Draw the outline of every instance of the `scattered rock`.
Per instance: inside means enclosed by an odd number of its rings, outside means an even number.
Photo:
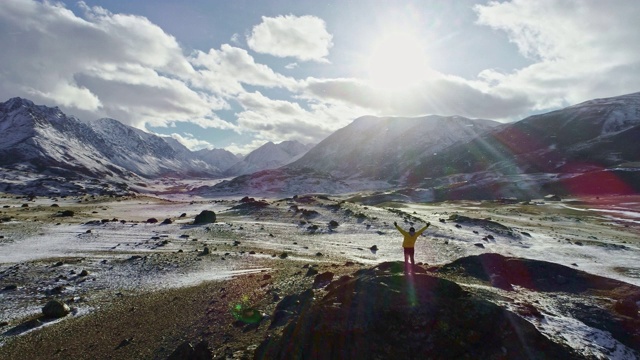
[[[615,311],[620,314],[634,318],[638,318],[638,311],[640,310],[637,303],[634,299],[630,298],[625,298],[619,300],[615,302],[614,307]]]
[[[208,210],[203,210],[202,212],[195,217],[193,224],[196,225],[215,223],[216,219],[216,215],[215,212]]]
[[[83,277],[85,277],[89,275],[88,271],[84,269],[83,269],[78,276]]]
[[[170,218],[167,218],[163,220],[161,224],[165,225],[170,224],[174,223],[173,222]]]
[[[272,322],[278,320],[278,324],[287,324],[280,334],[274,334],[266,338],[256,350],[254,358],[277,359],[306,358],[310,354],[317,359],[345,358],[354,359],[397,359],[420,358],[428,359],[497,358],[533,358],[549,358],[578,359],[571,350],[555,343],[539,332],[534,325],[514,313],[478,296],[466,292],[458,285],[450,281],[419,273],[410,277],[386,272],[374,268],[360,270],[329,291],[321,300],[295,303],[287,307],[278,303]],[[394,267],[404,267],[400,261]]]
[[[65,210],[60,213],[60,216],[65,217],[73,217],[75,215],[74,211],[70,210]]]
[[[485,248],[485,246],[481,243],[475,243],[474,246],[481,248]]]
[[[314,281],[312,287],[313,289],[317,289],[325,287],[333,280],[334,274],[335,273],[329,272],[324,272],[324,273],[317,275],[314,279]]]
[[[133,341],[133,337],[129,338],[122,340],[116,348],[117,349],[130,345]]]
[[[560,196],[553,194],[549,194],[551,195],[546,195],[544,198],[544,200],[549,201],[560,201],[562,200]]]
[[[309,267],[306,274],[305,273],[305,277],[308,277],[313,276],[318,274],[318,270],[312,267]]]
[[[155,218],[150,218],[146,220],[146,223],[153,224],[158,222],[159,221]]]
[[[45,317],[50,318],[60,318],[65,316],[70,313],[70,309],[68,305],[57,300],[48,301],[42,309],[42,312]]]
[[[188,341],[183,343],[176,348],[170,355],[167,360],[213,360],[213,353],[208,344],[204,339],[194,347]]]
[[[337,221],[333,220],[332,219],[329,223],[329,227],[331,228],[335,228],[339,226],[339,223]]]

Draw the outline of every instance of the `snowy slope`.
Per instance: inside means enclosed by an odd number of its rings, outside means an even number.
[[[66,176],[81,175],[100,178],[105,176],[126,177],[134,174],[145,177],[153,177],[170,175],[183,176],[217,176],[221,171],[199,159],[185,147],[181,149],[175,144],[171,145],[161,137],[127,126],[113,119],[101,119],[85,122],[66,115],[57,108],[34,105],[31,101],[19,98],[14,98],[4,103],[0,103],[0,128],[3,134],[0,144],[0,165],[43,173],[50,173]]]
[[[210,165],[215,167],[223,171],[227,170],[229,168],[241,160],[238,156],[226,150],[222,149],[202,149],[194,152],[196,157]]]
[[[168,174],[184,174],[188,176],[198,176],[217,175],[219,170],[198,159],[193,153],[172,138],[163,138],[123,124],[113,119],[104,118],[88,122],[94,131],[104,139],[107,146],[102,152],[113,163],[124,167],[140,175],[150,177],[160,176]]]
[[[226,176],[235,176],[248,174],[267,169],[274,169],[287,164],[295,160],[310,149],[307,146],[296,141],[285,141],[278,144],[269,142],[248,154],[243,160],[235,164],[225,171]]]
[[[424,117],[410,118],[385,117],[381,118],[370,116],[359,118],[346,127],[335,132],[320,143],[299,160],[288,166],[292,168],[308,168],[329,173],[340,178],[349,178],[353,177],[388,180],[401,178],[407,168],[411,168],[420,164],[421,158],[440,151],[454,143],[467,141],[497,126],[497,122],[486,120],[473,120],[457,116],[446,117],[433,115]]]
[[[106,143],[90,127],[73,117],[68,117],[58,109],[35,105],[30,101],[18,98],[14,98],[0,105],[0,128],[3,134],[0,144],[0,165],[11,165],[41,173],[62,174],[69,177],[75,173],[93,177],[116,176],[124,176],[128,174],[127,168],[112,165],[101,153],[99,149],[105,147]]]

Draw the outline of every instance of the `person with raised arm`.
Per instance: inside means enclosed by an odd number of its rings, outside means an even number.
[[[414,249],[415,243],[418,237],[430,226],[430,221],[422,228],[417,231],[416,232],[414,227],[410,227],[408,232],[398,226],[397,222],[394,222],[394,225],[399,232],[404,236],[404,239],[402,245],[404,249],[404,256],[405,272],[413,273],[413,267],[415,266],[414,253]],[[409,260],[411,264],[411,267],[409,267]]]

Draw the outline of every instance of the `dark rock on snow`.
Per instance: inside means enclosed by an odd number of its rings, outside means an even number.
[[[456,283],[417,272],[411,276],[401,275],[402,263],[382,263],[374,268],[357,271],[352,278],[342,278],[337,286],[333,286],[322,299],[314,303],[307,296],[304,301],[294,297],[285,297],[278,305],[271,324],[289,322],[283,330],[281,336],[272,336],[265,339],[255,352],[256,359],[419,359],[505,358],[548,359],[552,358],[573,359],[578,358],[572,350],[557,344],[545,337],[530,323],[514,313],[488,301],[466,292]]]
[[[204,210],[194,218],[194,225],[205,224],[214,223],[216,220],[216,216],[215,212],[208,210]]]
[[[69,306],[57,300],[50,300],[42,309],[42,314],[47,318],[60,318],[65,316],[71,312]]]

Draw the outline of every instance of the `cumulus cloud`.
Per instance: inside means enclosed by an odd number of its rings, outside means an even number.
[[[279,87],[292,89],[297,86],[296,80],[277,73],[267,66],[256,62],[246,50],[228,45],[224,43],[219,50],[212,49],[207,53],[197,50],[190,58],[191,63],[199,69],[198,74],[192,78],[192,85],[225,96],[234,96],[245,91],[242,84],[271,88]]]
[[[0,6],[0,47],[11,51],[0,51],[0,62],[3,68],[0,72],[0,97],[7,98],[17,96],[26,97],[38,103],[60,106],[64,111],[94,117],[111,117],[137,127],[143,127],[146,123],[158,126],[166,125],[176,120],[196,118],[217,127],[221,122],[212,111],[229,106],[221,97],[198,93],[188,86],[189,79],[196,75],[196,71],[184,55],[176,39],[143,17],[112,13],[100,7],[90,7],[80,1],[84,17],[79,17],[59,3],[16,0],[5,0]]]
[[[279,57],[293,57],[302,61],[328,62],[326,57],[329,53],[329,49],[333,46],[331,34],[327,31],[325,21],[315,16],[299,16],[287,15],[275,17],[262,17],[262,23],[253,27],[251,34],[247,38],[248,45],[254,51]]]
[[[474,7],[478,24],[505,34],[533,64],[508,72],[488,68],[470,80],[424,68],[428,75],[419,82],[389,90],[366,80],[346,77],[297,79],[277,72],[271,67],[257,62],[241,43],[242,38],[235,33],[227,44],[207,50],[195,50],[187,56],[175,38],[144,17],[112,13],[102,7],[91,7],[80,1],[81,14],[75,14],[58,2],[24,0],[2,0],[0,4],[0,48],[7,50],[0,52],[0,101],[15,96],[26,97],[40,104],[60,106],[65,112],[84,118],[110,117],[137,127],[180,126],[183,121],[211,128],[228,129],[247,136],[245,145],[231,145],[228,150],[245,154],[268,141],[298,140],[304,143],[316,143],[359,116],[368,115],[418,116],[428,114],[451,115],[502,120],[518,120],[534,110],[553,109],[593,98],[640,91],[640,44],[636,37],[640,30],[640,8],[634,0],[607,2],[595,0],[573,1],[557,0],[488,2]],[[302,73],[301,61],[327,63],[333,39],[322,19],[314,16],[263,17],[261,23],[253,27],[246,38],[249,49],[262,54],[292,58],[284,68]],[[209,144],[196,136],[175,134],[175,138],[192,149]],[[219,118],[224,112],[234,118]]]
[[[329,109],[311,106],[310,109],[306,109],[296,102],[271,99],[258,92],[240,94],[237,99],[239,104],[243,107],[243,111],[237,114],[238,125],[244,129],[256,133],[256,137],[264,141],[280,142],[284,140],[297,140],[303,143],[312,143],[317,142],[339,128],[346,125],[353,119],[347,116],[331,117],[328,113],[347,115],[341,111],[346,111],[350,114],[348,109]]]
[[[174,133],[169,136],[176,140],[189,149],[193,151],[203,149],[208,149],[213,147],[212,144],[204,140],[198,139],[193,136],[193,134],[185,133],[183,135]]]
[[[534,108],[543,109],[566,105],[594,98],[634,92],[638,91],[640,80],[640,43],[637,38],[640,31],[640,8],[636,0],[625,0],[610,2],[595,0],[574,1],[556,0],[529,1],[523,0],[514,0],[507,2],[490,2],[485,5],[476,5],[475,10],[478,15],[478,23],[506,33],[510,41],[516,44],[521,54],[535,61],[532,65],[509,74],[499,74],[495,71],[488,70],[482,75],[495,81],[492,91],[506,93],[514,91],[525,92],[537,102]]]
[[[447,115],[459,115],[474,118],[484,118],[497,119],[506,118],[526,111],[532,104],[524,94],[509,93],[504,95],[483,91],[481,86],[473,86],[473,83],[457,77],[440,75],[411,87],[391,92],[377,87],[365,81],[354,79],[322,79],[308,78],[304,83],[306,97],[320,99],[321,102],[332,100],[347,105],[360,108],[362,112],[367,111],[376,115],[413,117],[430,114]]]
[[[532,1],[514,0],[474,6],[479,24],[506,33],[510,41],[516,44],[521,54],[533,61],[531,65],[509,72],[487,69],[479,73],[476,79],[467,79],[426,69],[430,75],[422,81],[393,90],[382,88],[366,80],[349,78],[331,79],[309,78],[302,82],[302,97],[322,102],[332,101],[359,108],[374,115],[417,116],[428,114],[453,115],[509,121],[522,119],[533,111],[551,110],[595,98],[635,92],[639,90],[640,76],[640,42],[636,41],[640,29],[640,8],[635,1],[617,1],[612,3],[595,0],[576,1],[550,0]]]
[[[240,144],[233,143],[224,149],[234,154],[239,155],[245,156],[254,150],[264,145],[266,140],[259,139],[255,139],[247,144],[242,145]]]

